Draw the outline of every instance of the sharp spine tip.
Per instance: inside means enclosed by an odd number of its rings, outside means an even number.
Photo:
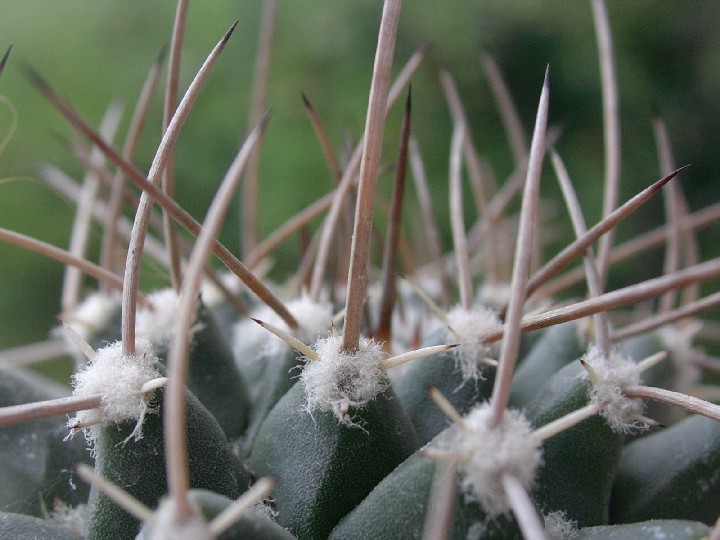
[[[225,43],[228,41],[238,24],[240,20],[235,20],[223,37],[222,41]]]
[[[305,107],[311,110],[313,110],[313,107],[311,103],[306,94],[302,91],[300,92]]]
[[[8,48],[2,59],[1,61],[0,59],[0,74],[3,72],[10,54],[13,47],[12,43]]]
[[[155,62],[158,66],[163,64],[164,63],[168,53],[169,47],[168,43],[165,43],[162,47],[157,57]]]
[[[660,119],[662,116],[659,105],[656,101],[653,100],[650,105],[649,110],[650,108],[650,114],[654,121],[655,120]]]
[[[266,110],[266,111],[258,124],[259,130],[261,132],[263,132],[266,128],[272,116],[274,109],[271,107]]]
[[[434,40],[430,39],[424,43],[420,48],[421,53],[425,54],[434,44]]]
[[[49,85],[41,75],[38,71],[33,68],[30,63],[24,60],[20,60],[18,66],[22,74],[33,84],[39,88],[43,91],[49,90]]]

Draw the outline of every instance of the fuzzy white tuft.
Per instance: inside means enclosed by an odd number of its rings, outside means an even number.
[[[486,537],[486,534],[488,526],[487,522],[483,521],[479,521],[472,524],[468,529],[467,533],[466,540],[481,540]]]
[[[180,297],[174,289],[168,288],[151,293],[148,298],[154,308],[150,309],[139,309],[136,320],[136,334],[139,339],[147,339],[155,348],[167,348],[174,338],[176,331],[176,326]],[[203,327],[199,324],[195,324],[190,330],[191,335]]]
[[[298,322],[298,329],[292,333],[297,338],[305,343],[312,343],[322,335],[329,330],[332,317],[332,308],[330,304],[326,302],[317,302],[308,296],[304,295],[288,303],[288,309]]]
[[[644,405],[642,400],[629,398],[623,394],[623,388],[639,385],[641,381],[640,370],[635,363],[622,357],[616,352],[612,351],[606,359],[596,347],[591,347],[583,358],[595,373],[598,381],[593,381],[588,394],[592,404],[607,403],[605,407],[600,413],[606,420],[611,429],[618,433],[630,433],[647,428],[645,424],[636,418],[644,412]],[[586,372],[582,376],[589,377]]]
[[[255,356],[272,356],[287,348],[282,340],[269,337],[268,331],[249,319],[242,319],[233,326],[233,351],[237,361],[255,362]],[[279,317],[268,307],[264,305],[252,311],[251,317],[274,325],[287,331],[287,327],[282,320],[278,321]]]
[[[459,338],[448,329],[447,336],[448,343],[460,343],[453,351],[456,361],[462,372],[463,378],[466,380],[483,378],[481,365],[485,359],[489,357],[493,351],[493,346],[483,341],[483,336],[503,326],[494,310],[482,307],[477,307],[470,310],[455,306],[447,315],[449,326],[458,334]]]
[[[687,324],[679,325],[668,325],[659,329],[657,333],[664,348],[670,352],[669,359],[673,364],[674,370],[672,381],[673,387],[667,389],[688,393],[691,388],[702,379],[702,371],[695,359],[703,353],[692,346],[695,338],[703,324],[699,321],[693,321]]]
[[[318,360],[307,361],[300,376],[301,381],[305,388],[307,403],[307,410],[311,413],[316,410],[330,411],[345,425],[353,427],[362,427],[353,422],[348,412],[349,408],[362,408],[390,385],[380,366],[383,355],[381,346],[372,340],[362,339],[358,351],[344,352],[340,350],[341,337],[327,337],[317,341],[314,346],[319,356]]]
[[[490,519],[510,511],[510,506],[501,480],[504,475],[513,475],[527,490],[531,488],[535,478],[537,469],[543,463],[539,440],[531,436],[532,430],[530,423],[519,410],[505,411],[501,424],[496,427],[490,427],[491,407],[487,402],[473,408],[463,420],[466,429],[457,429],[450,448],[453,453],[468,457],[460,463],[461,477],[461,485],[468,500],[480,502]]]
[[[68,425],[87,424],[92,426],[85,430],[86,437],[92,443],[97,437],[97,424],[110,422],[137,421],[136,427],[131,436],[137,440],[141,438],[141,429],[143,420],[146,413],[153,410],[151,404],[152,393],[146,394],[141,391],[144,384],[153,379],[160,377],[158,358],[153,354],[150,343],[146,340],[140,340],[136,346],[136,355],[122,357],[121,344],[118,342],[98,350],[95,359],[86,365],[73,376],[74,396],[102,395],[101,408],[78,412]]]
[[[512,286],[508,283],[489,283],[485,282],[479,289],[477,295],[477,302],[483,305],[500,306],[505,306],[509,304],[512,293]]]
[[[563,511],[555,511],[544,516],[544,522],[546,535],[551,540],[571,540],[577,536],[578,530],[576,521],[569,521]]]
[[[201,297],[206,306],[210,307],[214,307],[219,305],[226,301],[226,294],[219,288],[215,282],[207,278],[202,281],[201,288]],[[222,272],[217,274],[220,281],[228,291],[234,294],[238,294],[241,289],[242,283],[236,275],[230,272]]]
[[[81,503],[74,507],[66,503],[59,498],[55,498],[53,502],[53,511],[45,518],[70,531],[80,537],[84,529],[87,505]]]
[[[394,309],[392,313],[392,328],[393,350],[400,351],[413,349],[418,347],[416,342],[417,336],[429,335],[437,331],[444,326],[441,320],[433,313],[427,309],[424,303],[418,296],[413,287],[406,280],[399,280],[398,285],[398,309]],[[434,283],[426,277],[418,286],[433,299],[438,297],[440,293],[439,288],[440,280],[434,279]]]
[[[145,533],[142,540],[210,540],[214,538],[206,521],[201,517],[200,512],[196,510],[188,519],[179,520],[177,516],[176,504],[171,498],[166,498],[161,500],[157,510],[154,515],[155,520],[150,529],[150,534]]]
[[[117,294],[111,294],[96,292],[89,295],[81,302],[77,306],[72,313],[63,316],[64,322],[71,327],[87,342],[92,341],[95,336],[108,326],[112,318],[117,312],[120,305],[120,296]],[[76,346],[73,343],[69,350],[75,350]],[[65,331],[61,333],[65,336]]]
[[[270,500],[266,505],[266,500],[259,502],[252,506],[251,511],[254,515],[259,516],[266,518],[271,521],[276,522],[279,512],[275,510],[269,504]]]
[[[252,317],[277,327],[292,335],[305,343],[312,343],[321,335],[329,330],[332,317],[332,309],[330,304],[326,302],[317,302],[305,295],[287,303],[286,307],[298,322],[298,329],[290,329],[284,321],[272,310],[268,306],[263,306],[253,312]],[[280,339],[268,335],[269,332],[250,319],[237,323],[234,328],[234,351],[236,359],[251,358],[254,363],[258,356],[274,356],[288,350],[289,346]],[[253,351],[251,355],[245,354],[249,351]]]

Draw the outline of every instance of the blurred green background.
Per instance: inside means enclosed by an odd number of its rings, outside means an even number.
[[[501,181],[513,170],[509,150],[478,57],[482,49],[494,54],[514,95],[529,135],[546,64],[551,64],[551,122],[564,126],[558,146],[579,189],[589,224],[598,220],[603,166],[601,101],[596,44],[589,1],[454,1],[416,0],[403,5],[395,64],[396,72],[417,47],[432,39],[433,51],[413,80],[414,128],[426,160],[442,231],[448,232],[447,166],[451,124],[436,73],[441,62],[455,75],[477,145]],[[119,0],[5,1],[0,15],[0,50],[14,44],[9,66],[0,78],[0,91],[17,109],[18,125],[0,159],[0,225],[67,247],[74,207],[41,183],[37,166],[51,162],[78,179],[83,170],[64,147],[71,130],[17,70],[18,61],[29,62],[95,126],[111,101],[125,105],[120,141],[146,72],[170,37],[175,3]],[[625,200],[659,176],[651,125],[651,110],[659,110],[668,123],[678,164],[692,163],[693,168],[681,178],[693,210],[718,199],[720,159],[720,4],[716,1],[631,1],[608,1],[615,44],[622,110],[623,182],[621,199]],[[331,188],[332,183],[302,106],[301,90],[311,99],[338,150],[346,136],[355,142],[362,132],[381,4],[379,0],[279,0],[268,103],[274,110],[262,154],[261,225],[264,234]],[[200,220],[245,131],[260,13],[259,0],[190,2],[181,84],[184,89],[212,46],[236,18],[239,26],[204,89],[178,143],[176,162],[178,199]],[[55,324],[63,267],[11,246],[0,245],[0,349],[43,339]],[[611,285],[657,275],[662,265],[661,249],[611,275]],[[621,240],[662,221],[662,199],[658,197],[617,231]],[[137,163],[146,171],[158,140],[162,94],[157,93]],[[277,252],[277,274],[295,268],[300,250],[295,239]],[[389,116],[384,161],[391,162],[398,137],[399,111]],[[231,212],[222,240],[238,246],[238,211]],[[716,256],[720,231],[715,227],[702,235],[706,256]],[[9,107],[0,104],[0,137],[11,129]],[[554,178],[546,166],[545,195],[558,201]],[[563,208],[558,202],[556,219],[567,239],[569,230]],[[391,176],[382,177],[380,189],[389,193]],[[92,252],[97,253],[97,228]]]

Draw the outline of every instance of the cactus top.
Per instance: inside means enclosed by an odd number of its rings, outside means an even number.
[[[122,356],[120,343],[117,342],[99,350],[92,360],[73,376],[74,396],[85,396],[98,394],[102,396],[101,408],[84,411],[79,411],[75,417],[69,421],[69,426],[79,425],[90,425],[85,431],[86,438],[91,442],[95,440],[97,424],[130,420],[138,421],[136,427],[131,436],[138,440],[141,436],[142,423],[146,413],[152,411],[151,397],[142,391],[142,387],[148,382],[159,377],[159,360],[153,353],[150,343],[146,340],[139,340],[136,346],[136,354],[131,356]]]
[[[596,347],[591,347],[583,358],[586,363],[590,365],[596,376],[592,383],[589,393],[591,403],[607,403],[606,407],[600,413],[606,420],[613,431],[620,433],[628,433],[647,428],[637,417],[644,411],[644,403],[640,400],[626,397],[623,392],[623,388],[640,384],[640,369],[637,364],[624,358],[613,350],[606,359]]]
[[[139,310],[136,321],[136,333],[138,338],[147,338],[153,346],[160,348],[168,347],[176,333],[176,324],[180,298],[179,294],[173,288],[167,288],[156,291],[147,297],[154,308]],[[197,322],[191,329],[191,335],[202,328]]]
[[[65,323],[70,325],[86,342],[92,341],[93,337],[102,330],[110,323],[111,319],[120,306],[120,296],[117,294],[109,294],[96,292],[88,295],[81,303],[80,302],[71,314],[63,317]]]
[[[459,346],[454,349],[454,353],[465,380],[483,378],[481,366],[492,352],[492,345],[485,342],[483,338],[486,334],[498,329],[501,323],[495,311],[484,307],[476,307],[470,310],[455,306],[447,315],[448,323],[451,329],[447,337],[448,342],[458,342]]]
[[[263,306],[253,312],[253,317],[273,325],[289,333],[304,343],[311,343],[330,329],[332,314],[332,309],[330,304],[326,302],[317,302],[304,295],[287,303],[286,308],[297,319],[299,327],[295,330],[290,330],[285,322],[269,307]],[[254,359],[255,354],[247,355],[247,350],[266,356],[272,356],[284,352],[288,347],[281,339],[268,339],[268,333],[251,320],[247,319],[235,324],[233,350],[237,359],[242,359],[249,356]]]
[[[462,472],[461,485],[468,500],[480,502],[490,519],[511,510],[503,487],[502,476],[509,475],[515,477],[526,489],[530,489],[534,481],[537,469],[542,463],[540,443],[532,434],[531,425],[521,412],[516,410],[506,410],[501,424],[495,427],[490,427],[491,409],[487,402],[474,407],[463,419],[463,425],[459,426],[448,450],[463,457],[460,468]]]
[[[316,360],[308,360],[301,373],[301,381],[305,388],[307,403],[307,410],[311,413],[316,410],[330,411],[344,424],[353,427],[362,427],[353,422],[349,413],[349,407],[361,408],[387,388],[389,383],[381,369],[382,351],[381,345],[370,339],[361,339],[359,349],[351,352],[341,351],[341,337],[327,337],[317,341],[314,347],[320,357]]]

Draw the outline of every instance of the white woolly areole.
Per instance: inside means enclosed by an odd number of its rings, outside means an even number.
[[[576,537],[578,532],[577,523],[576,521],[572,521],[567,519],[565,512],[561,511],[555,511],[544,516],[545,533],[550,540],[570,540]]]
[[[201,296],[206,306],[210,307],[214,307],[223,303],[226,299],[225,292],[221,290],[215,282],[207,278],[202,280],[201,289]],[[230,272],[222,272],[217,274],[222,285],[231,293],[236,294],[240,292],[242,283],[236,275]]]
[[[503,306],[509,304],[512,294],[512,288],[511,284],[505,283],[486,283],[488,282],[482,284],[478,291],[477,296],[479,303],[487,305]]]
[[[269,307],[263,306],[253,312],[252,317],[277,327],[292,335],[305,343],[312,343],[321,335],[329,330],[332,317],[332,306],[326,302],[317,302],[306,295],[304,295],[287,303],[286,307],[298,323],[298,329],[290,329],[286,323]],[[254,362],[258,354],[262,356],[273,356],[281,353],[290,347],[279,338],[269,335],[268,331],[249,319],[238,322],[234,328],[234,341],[233,346],[235,357],[239,359],[247,356],[245,351],[254,351],[250,357]]]
[[[341,337],[327,337],[316,341],[314,348],[320,357],[316,360],[308,360],[302,370],[300,378],[305,388],[307,403],[307,410],[311,413],[317,410],[330,411],[344,424],[351,427],[362,427],[353,423],[348,412],[349,408],[363,408],[390,384],[379,366],[383,356],[381,345],[369,339],[361,339],[358,351],[345,352],[340,350],[341,344]]]
[[[138,310],[136,321],[136,334],[138,338],[148,340],[154,346],[160,348],[167,348],[175,337],[180,299],[179,295],[173,288],[167,288],[155,292],[149,295],[148,299],[152,305],[152,309],[145,308]],[[189,331],[191,335],[203,327],[199,324],[194,324]]]
[[[64,322],[70,326],[87,342],[92,341],[95,336],[109,325],[112,318],[117,311],[121,300],[119,294],[109,294],[96,292],[89,295],[81,302],[76,307],[71,314],[64,317]],[[73,351],[76,347],[73,343],[71,349]],[[70,344],[73,342],[65,336]]]
[[[81,503],[74,507],[66,503],[59,498],[55,498],[53,502],[53,510],[47,517],[50,521],[72,532],[80,537],[85,526],[85,517],[87,508],[86,504]]]
[[[205,520],[201,517],[200,513],[197,509],[190,517],[179,522],[177,516],[178,514],[174,500],[167,498],[161,500],[156,512],[154,513],[155,521],[151,527],[151,534],[143,537],[148,540],[210,540],[214,538]]]
[[[690,388],[702,379],[702,370],[696,360],[704,354],[692,345],[695,337],[702,328],[702,322],[698,320],[683,324],[668,325],[660,328],[657,332],[663,346],[670,353],[669,358],[674,367],[672,381],[673,387],[668,389],[688,393]]]
[[[416,341],[419,336],[429,335],[445,326],[435,314],[428,310],[424,302],[418,296],[414,288],[406,280],[399,280],[398,285],[398,295],[397,308],[392,311],[392,330],[393,350],[402,351],[417,348]],[[418,285],[427,295],[434,299],[440,294],[440,280],[435,277],[434,279],[424,278]],[[407,366],[411,364],[403,364],[398,367]]]
[[[448,343],[459,343],[459,346],[452,350],[465,380],[483,378],[481,365],[484,359],[490,355],[493,349],[492,345],[482,341],[484,335],[500,328],[502,324],[495,311],[482,307],[478,307],[468,310],[458,306],[452,309],[447,315],[449,326],[458,334],[459,338],[448,329],[447,336]]]
[[[644,412],[644,403],[639,399],[628,398],[622,391],[626,387],[639,385],[641,381],[641,373],[637,364],[621,356],[613,350],[606,359],[597,347],[591,347],[582,359],[590,366],[597,376],[597,381],[591,381],[589,397],[592,404],[607,403],[600,413],[606,420],[611,429],[618,433],[630,433],[648,427],[636,418]],[[582,376],[589,377],[587,373]]]
[[[146,413],[153,410],[150,403],[153,393],[145,394],[141,390],[145,383],[161,376],[158,370],[159,360],[152,352],[150,343],[146,340],[139,340],[136,346],[136,355],[122,356],[120,341],[98,350],[94,359],[83,367],[72,378],[74,390],[72,394],[79,396],[102,395],[101,408],[78,412],[68,425],[116,422],[135,420],[137,424],[131,436],[137,440],[141,438],[141,426]],[[85,430],[86,438],[93,443],[97,435],[97,426],[93,426]]]
[[[502,477],[507,474],[514,477],[529,491],[536,476],[536,470],[542,464],[541,443],[532,436],[532,429],[529,422],[519,410],[505,411],[502,422],[496,427],[490,427],[491,407],[487,402],[474,407],[463,420],[467,430],[457,429],[450,447],[451,452],[468,457],[460,463],[461,477],[461,485],[467,499],[481,504],[490,519],[511,510],[502,483]]]

